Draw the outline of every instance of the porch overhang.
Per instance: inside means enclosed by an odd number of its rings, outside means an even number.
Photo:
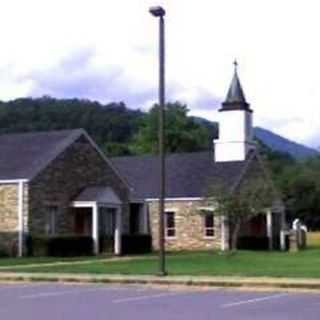
[[[122,202],[112,189],[113,188],[107,187],[88,187],[81,192],[74,200],[71,204],[72,207],[92,207],[93,205],[97,205],[101,207],[117,207],[121,206]]]
[[[113,190],[109,187],[92,186],[85,189],[77,196],[71,204],[71,207],[76,208],[92,208],[92,236],[94,244],[94,253],[97,254],[99,253],[99,208],[105,207],[107,208],[111,208],[116,210],[116,224],[114,232],[114,252],[117,256],[121,254],[121,244],[122,222],[122,202]]]

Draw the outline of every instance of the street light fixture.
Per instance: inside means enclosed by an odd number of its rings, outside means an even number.
[[[165,258],[164,226],[164,209],[165,187],[165,158],[164,135],[164,120],[165,98],[165,41],[164,22],[165,10],[159,6],[154,7],[150,7],[149,11],[154,17],[159,18],[159,133],[158,141],[159,147],[159,160],[160,182],[159,207],[159,275],[164,277],[167,273],[166,271]]]

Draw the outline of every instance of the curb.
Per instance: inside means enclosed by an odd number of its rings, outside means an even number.
[[[93,276],[86,274],[77,275],[71,274],[55,274],[33,273],[4,273],[0,275],[0,282],[50,282],[73,283],[127,284],[154,285],[179,286],[194,287],[203,287],[255,289],[270,289],[301,290],[316,290],[320,291],[320,281],[317,279],[275,279],[269,278],[265,279],[235,278],[227,277],[215,278],[187,277],[174,277],[140,276],[142,277],[134,276],[110,275]]]

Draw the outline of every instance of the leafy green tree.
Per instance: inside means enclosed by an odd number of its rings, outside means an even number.
[[[297,163],[293,166],[289,166],[284,169],[278,180],[278,185],[282,192],[287,211],[287,215],[290,221],[296,218],[302,219],[310,228],[320,228],[320,159],[316,158],[306,161]]]
[[[215,185],[210,187],[209,190],[208,195],[205,201],[207,205],[211,206],[214,210],[212,212],[214,215],[224,217],[229,226],[231,237],[231,250],[236,251],[240,227],[254,217],[265,212],[265,210],[269,208],[275,196],[272,186],[260,177],[252,177],[243,181],[235,190],[231,191],[224,187]]]
[[[188,116],[188,110],[187,106],[177,102],[173,103],[169,103],[166,105],[165,118],[165,144],[167,152],[190,152],[202,150],[207,150],[210,142],[208,129],[195,121],[194,119]],[[131,147],[134,153],[140,154],[151,153],[155,154],[158,150],[158,114],[159,106],[155,105],[145,116],[138,132],[134,137]]]

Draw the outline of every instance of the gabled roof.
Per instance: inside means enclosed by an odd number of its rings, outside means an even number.
[[[250,157],[245,161],[221,162],[214,162],[214,157],[212,152],[196,152],[194,153],[184,153],[167,155],[166,160],[166,198],[186,198],[203,197],[207,195],[207,191],[209,183],[222,185],[231,190],[235,184],[239,182],[248,162]],[[133,192],[132,199],[151,199],[158,198],[159,192],[159,159],[155,156],[132,156],[130,157],[122,157],[112,158],[112,161],[121,173],[128,180]]]
[[[67,130],[44,132],[39,132],[15,134],[8,134],[0,135],[0,180],[31,179],[35,176],[63,151],[67,147],[86,132],[81,129],[76,129],[74,130]]]

